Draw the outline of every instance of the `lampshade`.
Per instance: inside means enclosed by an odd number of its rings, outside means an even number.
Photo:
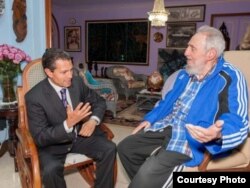
[[[154,3],[153,10],[150,12],[148,12],[149,16],[148,18],[150,22],[151,20],[151,26],[160,27],[165,26],[165,23],[168,19],[168,15],[170,14],[168,10],[166,10],[164,4],[164,0],[155,0]]]

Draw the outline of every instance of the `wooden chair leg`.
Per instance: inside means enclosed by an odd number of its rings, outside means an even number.
[[[23,157],[23,152],[21,147],[18,143],[17,148],[18,152],[16,152],[17,154],[17,163],[19,171],[19,175],[21,182],[22,188],[32,188],[33,184],[32,186],[32,174],[30,172],[29,167],[28,167],[26,162],[24,161],[25,159]]]
[[[117,179],[118,169],[117,171],[118,167],[117,164],[117,160],[116,158],[114,165],[114,187],[116,185]]]
[[[96,170],[96,166],[94,161],[93,161],[91,162],[90,162],[84,165],[77,167],[78,170],[81,175],[84,179],[90,186],[91,188],[94,187],[95,177],[96,179],[95,173],[94,173]],[[115,160],[114,167],[114,185],[116,184],[117,178],[117,160]]]
[[[81,175],[90,186],[90,187],[94,187],[95,177],[95,166],[94,161],[90,162],[90,163],[77,167],[78,170]]]

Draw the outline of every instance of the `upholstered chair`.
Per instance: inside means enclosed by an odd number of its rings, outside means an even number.
[[[119,97],[115,86],[114,87],[113,81],[109,79],[99,78],[93,78],[92,74],[87,70],[85,69],[79,71],[79,75],[83,78],[84,83],[90,88],[94,90],[101,96],[105,99],[107,107],[107,110],[111,111],[113,115],[114,119],[116,117],[116,113],[118,98]]]
[[[118,91],[119,95],[125,95],[126,101],[128,100],[130,96],[135,96],[135,94],[145,88],[146,88],[147,78],[147,76],[142,74],[137,74],[131,71],[131,70],[124,66],[118,65],[120,66],[111,66],[107,68],[105,73],[107,77],[112,79],[117,91]]]

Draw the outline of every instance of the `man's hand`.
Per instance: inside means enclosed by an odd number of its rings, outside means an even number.
[[[135,134],[139,131],[144,128],[146,128],[150,127],[150,122],[146,121],[141,122],[133,131],[132,134]]]
[[[89,119],[88,121],[83,124],[81,129],[78,134],[82,136],[87,137],[91,136],[94,131],[97,124],[97,122],[93,119]]]
[[[77,107],[73,111],[70,105],[67,106],[67,117],[66,122],[68,127],[70,128],[74,126],[80,121],[91,114],[92,112],[90,111],[91,107],[89,103],[85,103],[84,106],[82,102],[80,103],[79,103]]]
[[[207,128],[202,128],[204,127],[197,126],[190,124],[186,124],[186,127],[191,136],[199,142],[204,143],[211,141],[215,139],[217,139],[221,138],[221,133],[222,127],[225,121],[219,120],[215,122],[216,123]]]

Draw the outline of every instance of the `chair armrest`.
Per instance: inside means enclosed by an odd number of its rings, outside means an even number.
[[[18,138],[19,143],[21,144],[23,149],[25,159],[26,158],[30,158],[35,155],[37,155],[37,151],[36,146],[30,133],[27,129],[22,128],[18,128],[17,130],[16,128],[16,134]]]
[[[118,96],[116,88],[113,83],[109,84],[111,83],[101,83],[101,85],[88,85],[89,88],[94,90],[101,95],[101,92],[99,92],[103,89],[110,89],[111,91],[110,95],[111,94],[113,94],[114,98],[114,101],[117,101],[119,96]]]
[[[114,135],[112,131],[104,124],[100,124],[99,126],[101,130],[105,133],[108,139],[111,140],[114,138]]]
[[[41,184],[41,179],[39,162],[37,149],[32,137],[29,132],[26,128],[20,128],[16,129],[16,134],[18,138],[18,144],[16,154],[18,158],[17,160],[21,169],[18,170],[23,172],[25,173],[21,173],[25,177],[28,184],[32,182],[32,187],[37,188],[41,188],[42,182]]]
[[[18,114],[19,112],[18,116],[19,120],[18,118],[18,127],[22,129],[23,129],[27,128],[25,122],[25,113],[24,106],[23,105],[19,105],[18,110]]]
[[[106,88],[111,89],[111,93],[116,94],[115,97],[116,102],[118,100],[118,96],[117,93],[116,88],[113,83],[112,80],[108,79],[99,78],[95,78],[95,80],[99,82],[101,84],[95,84],[97,85],[91,84],[89,83],[85,75],[83,74],[85,73],[79,72],[80,77],[82,78],[84,82],[90,89],[97,90],[105,89]]]
[[[98,81],[104,83],[113,84],[113,83],[112,79],[104,78],[94,78]]]
[[[148,78],[149,77],[143,74],[135,74],[135,76],[134,76],[137,81],[144,81],[146,83]]]
[[[114,88],[113,84],[105,83],[101,83],[101,85],[90,85],[89,83],[88,87],[92,89],[101,89],[108,88],[112,90],[112,91],[115,90],[115,86]]]
[[[115,87],[112,79],[105,79],[99,78],[96,80],[100,81],[104,88],[110,88],[111,89],[113,93],[117,93],[116,87]]]

